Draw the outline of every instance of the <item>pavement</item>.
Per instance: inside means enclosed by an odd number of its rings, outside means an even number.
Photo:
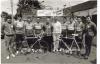
[[[8,61],[6,58],[7,54],[6,53],[4,40],[1,40],[1,64],[96,64],[96,46],[92,46],[90,57],[86,60],[85,59],[81,59],[75,55],[62,54],[58,53],[46,52],[48,53],[33,53],[25,55],[19,55],[14,58],[11,57]]]

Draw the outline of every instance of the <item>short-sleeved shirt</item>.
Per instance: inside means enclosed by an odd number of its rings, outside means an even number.
[[[67,29],[67,25],[68,24],[64,23],[62,25],[62,30],[66,30]]]
[[[16,31],[16,34],[23,34],[25,32],[24,29],[24,21],[17,21],[15,24],[16,29],[15,27]]]
[[[33,30],[34,26],[32,22],[30,23],[26,22],[25,25],[25,31],[27,36],[32,36],[34,32]]]
[[[34,26],[35,34],[40,34],[42,30],[43,25],[41,24],[43,23],[35,23]]]
[[[62,31],[61,23],[58,21],[57,22],[53,24],[53,33],[61,33]]]
[[[76,31],[82,31],[83,27],[83,23],[81,22],[79,23],[77,23],[76,27]]]
[[[73,20],[73,22],[68,24],[68,30],[74,30],[75,28],[75,22]]]

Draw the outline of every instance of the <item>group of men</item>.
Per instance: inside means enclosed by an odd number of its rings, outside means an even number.
[[[11,17],[8,17],[5,23],[4,21],[1,26],[2,35],[3,34],[5,34],[5,42],[8,56],[5,58],[8,59],[11,57],[9,56],[15,57],[15,53],[17,54],[21,51],[23,43],[22,45],[22,43],[25,39],[25,37],[37,37],[43,35],[44,35],[44,40],[48,43],[49,47],[49,51],[51,52],[51,51],[55,52],[56,51],[60,51],[63,47],[61,48],[60,44],[59,43],[59,38],[62,37],[66,37],[71,35],[72,34],[77,33],[81,36],[80,39],[85,40],[85,44],[86,53],[84,55],[85,58],[89,58],[88,57],[90,53],[92,40],[94,35],[94,31],[96,31],[96,25],[91,21],[90,17],[83,18],[79,17],[73,18],[69,18],[65,21],[62,21],[62,23],[56,18],[55,17],[53,21],[50,20],[50,18],[47,18],[46,22],[42,23],[41,22],[41,18],[37,17],[37,20],[32,19],[32,17],[28,17],[26,21],[23,21],[21,16],[18,16],[18,20],[15,22],[16,21],[12,22]],[[27,39],[27,41],[30,48],[31,46],[31,45],[35,42],[31,39]],[[16,44],[16,48],[15,46]],[[84,20],[85,19],[87,20]],[[35,21],[37,22],[34,22]],[[84,38],[85,36],[85,39]]]

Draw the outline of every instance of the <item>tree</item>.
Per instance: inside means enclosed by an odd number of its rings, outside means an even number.
[[[38,10],[36,9],[41,9],[41,6],[39,2],[37,1],[39,0],[19,0],[18,4],[17,13],[18,14],[22,14],[23,12],[27,12],[32,11],[32,9]]]

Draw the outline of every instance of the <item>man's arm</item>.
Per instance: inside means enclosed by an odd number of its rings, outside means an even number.
[[[41,23],[42,30],[41,31],[42,36],[43,35],[45,30],[45,28],[43,24]]]
[[[2,23],[1,26],[1,35],[4,35],[5,23]]]
[[[23,23],[23,24],[24,36],[26,36],[26,23]]]
[[[62,30],[61,22],[59,26],[60,32],[61,34]]]
[[[97,28],[95,23],[93,22],[91,22],[95,29]]]
[[[46,30],[46,26],[44,24],[42,28],[45,33]]]
[[[35,37],[35,24],[33,24],[33,33]]]
[[[91,22],[91,23],[93,27],[92,28],[94,33],[94,37],[95,36],[97,32],[97,28],[95,23],[93,22]]]

